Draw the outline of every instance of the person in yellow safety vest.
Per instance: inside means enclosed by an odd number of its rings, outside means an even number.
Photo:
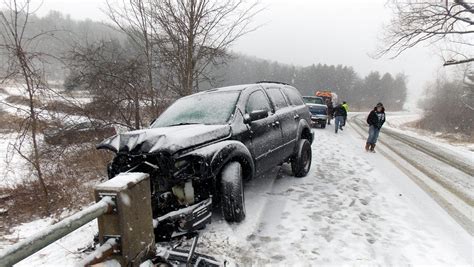
[[[346,101],[343,101],[342,107],[346,110],[346,114],[343,119],[342,126],[345,126],[347,118],[347,114],[349,111],[349,106]]]

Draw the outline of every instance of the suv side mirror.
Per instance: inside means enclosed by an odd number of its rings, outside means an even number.
[[[245,123],[249,123],[253,121],[255,121],[268,117],[268,111],[266,110],[257,110],[250,112],[250,114],[246,114],[244,117]]]

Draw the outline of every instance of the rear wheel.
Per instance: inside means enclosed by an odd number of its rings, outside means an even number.
[[[292,171],[294,176],[297,177],[302,177],[306,176],[309,171],[311,166],[312,154],[310,142],[306,139],[303,139],[298,142],[297,146],[297,150],[291,162]]]
[[[240,162],[229,162],[223,169],[221,173],[221,194],[222,212],[224,217],[226,221],[231,222],[241,222],[245,217],[245,202],[243,186],[242,168]]]
[[[321,124],[321,127],[322,129],[326,128],[326,123],[325,122]]]

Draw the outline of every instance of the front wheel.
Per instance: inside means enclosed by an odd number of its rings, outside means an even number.
[[[311,166],[312,154],[311,146],[310,142],[306,139],[303,139],[298,142],[296,152],[292,159],[291,164],[293,175],[296,177],[302,177],[306,176],[309,171]]]
[[[225,165],[221,173],[221,190],[222,212],[224,217],[226,221],[231,222],[241,222],[245,217],[245,203],[243,185],[242,168],[240,162],[231,162]]]

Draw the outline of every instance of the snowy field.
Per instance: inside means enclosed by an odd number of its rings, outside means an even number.
[[[474,239],[410,179],[379,153],[375,154],[363,152],[364,140],[349,127],[335,135],[332,126],[324,130],[314,129],[316,139],[313,145],[313,161],[310,173],[306,178],[294,178],[286,165],[261,178],[248,183],[245,190],[246,196],[247,218],[243,223],[228,225],[215,214],[213,222],[203,233],[198,251],[230,259],[244,266],[270,264],[293,265],[414,265],[473,266]],[[76,250],[88,245],[96,228],[93,222],[24,261],[17,266],[71,266],[82,256]],[[42,220],[19,226],[9,238],[20,239],[32,231],[46,226],[51,221]]]
[[[15,144],[18,133],[12,132],[8,132],[6,133],[0,132],[0,187],[9,187],[14,186],[26,180],[31,179],[31,173],[26,160],[16,153],[13,153],[13,144]],[[11,87],[2,87],[6,93],[0,92],[0,110],[21,117],[25,117],[27,107],[17,104],[13,105],[8,103],[6,100],[9,96],[22,96],[22,90],[18,87],[9,86]],[[47,121],[55,120],[59,120],[65,124],[73,124],[81,122],[86,122],[89,120],[85,117],[67,114],[59,112],[50,112],[46,110],[37,110],[40,119]],[[65,96],[53,98],[48,100],[54,100],[63,101],[66,99],[72,103],[80,104],[90,102],[90,96],[77,94],[77,98],[72,98]],[[23,143],[24,151],[28,150],[29,144]],[[40,141],[42,141],[42,134],[37,134]]]
[[[15,144],[16,140],[17,133],[0,133],[0,187],[8,187],[13,186],[29,179],[31,179],[31,172],[28,166],[28,162],[17,153],[13,153],[13,144]]]

